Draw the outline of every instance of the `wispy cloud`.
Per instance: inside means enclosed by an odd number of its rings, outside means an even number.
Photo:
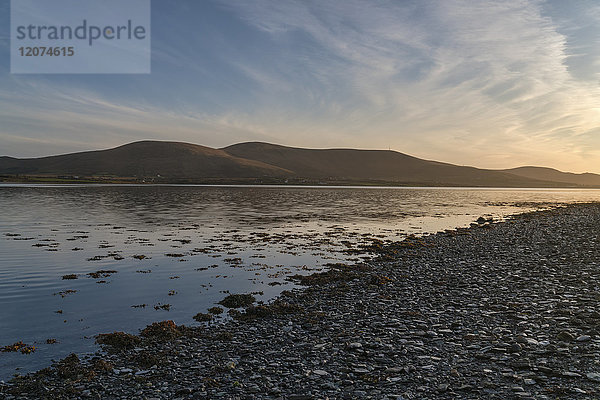
[[[43,146],[45,155],[77,150],[84,150],[121,145],[126,141],[147,139],[166,140],[183,140],[217,146],[241,140],[250,134],[261,137],[260,130],[241,123],[234,116],[204,114],[199,112],[176,112],[151,106],[143,106],[137,107],[130,104],[122,104],[99,97],[94,93],[73,90],[57,92],[42,88],[39,84],[31,88],[29,93],[24,90],[15,95],[0,95],[0,101],[7,105],[0,110],[0,119],[4,122],[0,130],[0,141],[7,142],[3,149],[20,148],[37,144]],[[38,147],[31,152],[20,150],[9,155],[30,156],[40,155]],[[274,140],[275,138],[263,135],[263,140]],[[28,130],[28,135],[22,135],[22,129]],[[36,97],[33,101],[32,93],[36,93]],[[9,98],[14,104],[8,104]]]
[[[591,2],[567,13],[562,1],[531,1],[475,2],[463,0],[404,2],[387,0],[375,1],[218,0],[199,3],[183,1],[176,4],[154,1],[153,42],[153,73],[151,77],[78,80],[4,77],[0,80],[0,145],[11,142],[11,149],[36,149],[30,152],[42,152],[44,147],[16,145],[19,140],[57,137],[65,150],[115,145],[142,138],[181,140],[216,146],[244,140],[266,140],[284,144],[317,147],[391,148],[426,158],[485,167],[506,167],[535,164],[553,166],[567,170],[600,172],[600,148],[597,137],[600,124],[599,54],[591,39],[600,33],[589,18],[600,18],[599,8]]]
[[[590,157],[596,150],[586,144],[588,133],[598,126],[598,113],[594,109],[600,99],[597,86],[574,78],[567,65],[570,50],[565,36],[559,32],[555,21],[544,13],[544,2],[519,1],[474,3],[466,1],[422,2],[410,4],[396,2],[378,2],[378,8],[362,2],[280,2],[264,0],[260,2],[226,2],[237,10],[241,19],[274,36],[283,37],[303,32],[322,48],[325,55],[319,61],[294,59],[326,82],[333,82],[351,93],[329,124],[329,129],[351,132],[357,129],[369,139],[361,141],[381,146],[390,143],[402,150],[456,162],[477,159],[482,165],[500,167],[512,159],[514,163],[531,161],[550,165],[560,163],[575,169],[600,169],[600,165],[590,165]],[[571,157],[556,158],[557,151],[572,150]],[[348,120],[338,118],[343,115],[353,116]],[[361,143],[360,138],[355,138],[354,143]]]

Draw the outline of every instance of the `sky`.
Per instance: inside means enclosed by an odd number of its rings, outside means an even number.
[[[525,165],[551,166],[568,172],[600,172],[600,2],[593,0],[564,1],[358,0],[152,0],[152,57],[150,74],[10,74],[10,0],[0,0],[0,155],[32,157],[112,147],[143,139],[183,141],[217,148],[244,141],[263,141],[297,147],[391,149],[427,159],[486,168],[508,168]]]

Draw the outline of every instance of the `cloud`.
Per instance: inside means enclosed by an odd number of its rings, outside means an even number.
[[[92,94],[81,93],[67,96],[59,95],[52,99],[52,107],[48,107],[49,99],[40,98],[38,103],[29,104],[26,110],[19,106],[6,108],[0,110],[0,119],[4,121],[3,126],[0,130],[0,140],[12,144],[3,146],[4,150],[8,148],[22,148],[16,153],[5,154],[24,157],[46,155],[50,152],[56,153],[103,148],[120,145],[129,141],[146,139],[188,141],[213,146],[218,146],[241,140],[250,134],[261,137],[261,132],[237,121],[235,117],[222,115],[217,117],[200,113],[184,114],[156,108],[135,108],[128,105],[121,105],[96,97]],[[37,144],[40,145],[32,151],[22,151],[23,147]],[[24,129],[28,131],[28,136],[20,134]],[[265,136],[263,140],[273,140],[276,138]]]
[[[465,1],[423,2],[379,2],[377,7],[361,2],[284,2],[265,0],[258,2],[227,2],[245,22],[276,37],[283,37],[305,33],[325,55],[316,60],[299,58],[287,61],[301,64],[328,85],[350,94],[346,99],[339,99],[337,112],[329,113],[333,118],[319,122],[332,131],[342,131],[344,137],[354,143],[362,143],[356,135],[370,136],[366,141],[380,147],[387,142],[413,153],[454,162],[477,159],[480,166],[501,167],[496,161],[526,162],[528,158],[548,165],[559,163],[574,169],[600,169],[600,165],[590,165],[590,156],[594,151],[584,140],[598,123],[598,113],[593,110],[599,99],[597,87],[575,78],[566,64],[570,56],[567,38],[559,32],[555,21],[544,13],[544,2],[521,1],[476,3]],[[556,160],[558,149],[570,149],[573,153]]]
[[[535,164],[553,166],[567,170],[600,172],[600,148],[596,138],[600,124],[598,72],[599,60],[591,18],[600,18],[599,8],[592,3],[566,13],[561,1],[527,1],[477,2],[458,0],[403,2],[388,0],[378,1],[224,0],[213,3],[172,5],[155,1],[153,28],[153,76],[128,81],[93,78],[70,81],[66,79],[4,78],[0,84],[0,142],[56,137],[63,140],[65,150],[107,146],[144,138],[182,140],[216,146],[247,140],[265,140],[290,145],[320,147],[392,148],[425,158],[495,168]],[[200,25],[195,17],[207,14]],[[216,4],[216,10],[198,10]]]

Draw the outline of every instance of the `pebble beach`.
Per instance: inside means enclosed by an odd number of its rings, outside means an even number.
[[[197,315],[203,326],[187,327],[164,321],[148,326],[137,335],[114,333],[97,337],[104,351],[88,357],[70,356],[41,371],[0,384],[0,397],[11,399],[341,399],[365,398],[380,399],[587,399],[600,397],[600,270],[600,204],[579,204],[517,215],[503,222],[480,220],[472,226],[392,243],[374,243],[360,251],[371,258],[354,265],[332,264],[327,271],[294,278],[303,288],[285,291],[274,301],[263,306],[241,295],[239,304],[225,301],[212,312],[228,312],[232,318],[225,323],[212,323],[211,313]]]

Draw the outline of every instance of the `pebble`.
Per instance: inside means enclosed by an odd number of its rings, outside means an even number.
[[[600,382],[600,373],[587,373],[586,376],[589,380],[591,380],[595,382]]]
[[[557,335],[557,339],[565,342],[569,342],[574,340],[575,339],[573,335],[570,333],[566,331],[562,331]]]
[[[48,371],[0,384],[0,398],[15,399],[63,398],[150,399],[188,398],[209,399],[375,399],[536,398],[600,398],[600,347],[596,338],[600,315],[597,311],[598,265],[600,258],[600,205],[582,204],[517,216],[504,223],[493,223],[398,242],[374,244],[375,252],[339,273],[339,279],[289,291],[278,300],[294,306],[296,311],[193,328],[180,337],[166,340],[144,340],[134,349],[99,354],[113,369],[93,369],[93,359],[83,358],[79,366],[63,371],[58,364]]]

